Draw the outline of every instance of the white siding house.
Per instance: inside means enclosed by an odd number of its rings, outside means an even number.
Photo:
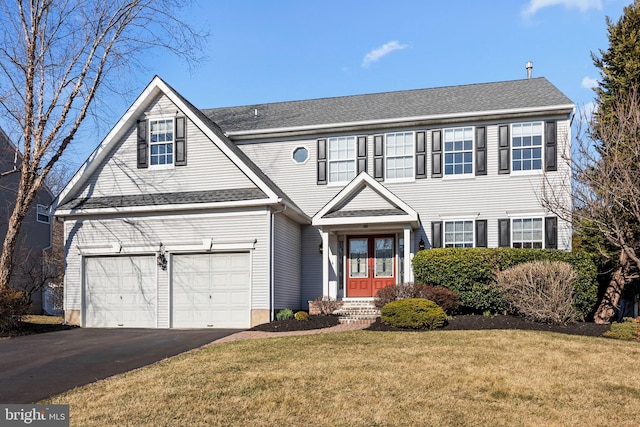
[[[570,118],[575,105],[545,78],[202,110],[196,108],[159,78],[155,77],[56,200],[56,215],[65,219],[67,269],[65,279],[65,312],[68,323],[99,327],[248,327],[271,320],[277,308],[307,309],[307,302],[319,296],[343,299],[371,299],[379,288],[412,279],[411,260],[416,251],[436,247],[531,247],[571,250],[570,226],[542,208],[539,198],[544,181],[553,182],[569,197],[570,172],[560,158],[571,147]]]

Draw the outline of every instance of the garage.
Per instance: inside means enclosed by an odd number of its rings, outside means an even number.
[[[232,253],[178,254],[172,256],[172,328],[203,328],[207,327],[222,328],[247,328],[251,326],[250,257],[249,252]]]
[[[154,256],[106,256],[102,257],[84,257],[85,305],[85,326],[90,327],[112,327],[155,328],[157,308],[156,263]]]

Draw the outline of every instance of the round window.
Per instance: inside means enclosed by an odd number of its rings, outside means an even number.
[[[306,162],[309,156],[309,154],[307,148],[303,147],[297,147],[293,152],[293,158],[296,163],[302,163]]]

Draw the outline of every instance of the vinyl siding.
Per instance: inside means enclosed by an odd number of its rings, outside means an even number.
[[[311,226],[304,226],[302,230],[302,299],[303,305],[319,296],[323,294],[322,281],[322,258],[319,249],[322,239],[318,229]]]
[[[300,225],[296,223],[282,214],[276,214],[274,226],[274,258],[276,261],[274,267],[274,286],[275,290],[274,309],[280,309],[285,308],[298,309],[307,308],[302,304],[301,297],[301,230]]]
[[[80,249],[85,248],[94,248],[103,255],[115,255],[119,253],[111,245],[120,242],[122,246],[121,254],[134,253],[155,253],[161,241],[166,247],[178,245],[188,245],[201,246],[203,239],[213,239],[214,243],[234,243],[257,240],[251,258],[252,309],[269,309],[269,272],[268,259],[269,235],[267,210],[247,210],[247,211],[184,215],[131,216],[126,219],[110,218],[70,220],[65,223],[67,269],[65,276],[65,310],[80,310],[82,306],[82,278]],[[165,328],[169,323],[169,279],[170,269],[164,270],[158,268],[158,325]],[[203,249],[189,249],[188,252],[203,252]],[[144,249],[132,249],[136,246],[147,247]]]
[[[378,209],[389,209],[395,207],[374,190],[367,186],[353,196],[338,208],[341,210],[349,211],[368,210],[373,208]]]
[[[464,217],[470,219],[488,219],[488,247],[498,247],[497,219],[516,214],[530,214],[534,216],[546,216],[539,202],[544,178],[543,173],[522,174],[514,173],[503,175],[498,174],[498,126],[505,124],[557,119],[558,161],[558,171],[548,173],[550,180],[559,189],[562,182],[566,183],[570,174],[568,167],[561,157],[571,136],[568,120],[564,117],[525,117],[511,121],[474,122],[462,123],[457,126],[485,126],[487,142],[487,175],[461,178],[431,178],[431,130],[442,129],[446,127],[414,128],[394,128],[387,131],[427,130],[427,178],[406,182],[381,182],[384,186],[418,212],[422,228],[416,231],[416,242],[424,235],[428,247],[430,247],[431,222],[450,217]],[[316,184],[317,137],[312,139],[267,141],[247,143],[243,142],[240,146],[249,156],[260,167],[310,216],[327,204],[343,186]],[[368,190],[347,203],[351,209],[368,209],[376,202],[373,191]],[[570,249],[571,231],[568,223],[558,220],[558,238],[559,248]],[[309,148],[309,160],[303,164],[296,164],[291,160],[291,152],[300,145]],[[373,132],[368,137],[368,174],[373,175]],[[313,273],[304,271],[303,278],[310,278]],[[378,201],[375,207],[385,208],[386,204]],[[305,232],[303,245],[307,244],[306,240],[310,235]],[[363,133],[354,132],[347,135],[362,135]],[[309,283],[309,279],[304,279],[303,283]],[[374,134],[384,134],[386,130]]]
[[[197,127],[187,119],[187,165],[164,169],[160,169],[150,166],[145,169],[137,169],[137,132],[134,124],[124,138],[116,143],[108,159],[96,170],[81,192],[81,197],[92,197],[162,193],[186,191],[212,190],[238,188],[255,188],[255,184]],[[149,105],[147,117],[152,117],[164,113],[173,118],[178,110],[165,96],[159,96]]]

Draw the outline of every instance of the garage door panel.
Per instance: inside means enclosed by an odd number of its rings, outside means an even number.
[[[118,256],[114,257],[95,257],[85,258],[85,324],[89,327],[156,327],[157,296],[156,289],[155,258],[151,256]]]
[[[172,327],[233,327],[244,328],[250,326],[250,257],[248,253],[220,253],[218,254],[189,254],[173,255],[172,260],[172,275],[173,279],[172,296]]]

